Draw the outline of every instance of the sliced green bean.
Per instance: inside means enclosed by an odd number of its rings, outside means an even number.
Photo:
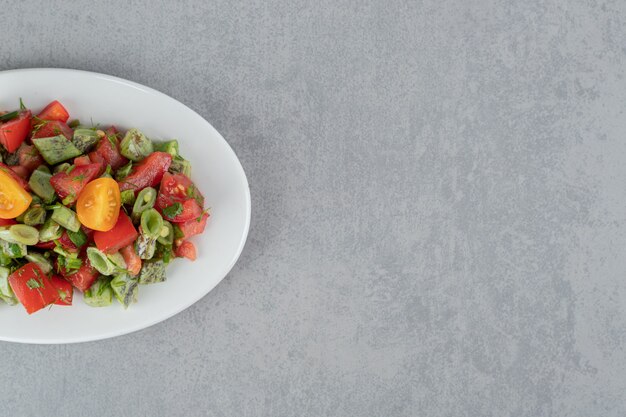
[[[120,144],[120,153],[124,156],[132,161],[140,161],[146,157],[154,151],[152,141],[149,139],[141,132],[137,129],[133,128],[126,132],[126,133]]]
[[[113,295],[110,284],[111,279],[105,276],[100,276],[88,290],[84,294],[84,300],[86,304],[92,307],[102,307],[111,305]]]
[[[87,250],[87,255],[90,262],[93,267],[100,273],[107,276],[111,275],[115,272],[116,268],[114,264],[109,259],[106,254],[94,247],[89,247]]]
[[[21,258],[28,254],[28,250],[26,245],[20,243],[10,242],[3,239],[0,242],[0,249],[9,257],[13,259],[17,258]]]
[[[23,224],[15,224],[17,225],[12,225],[8,228],[2,228],[0,231],[0,239],[1,239],[10,243],[14,243],[26,245],[35,245],[39,240],[39,231],[34,227]]]
[[[132,303],[137,301],[138,285],[138,279],[132,277],[127,273],[122,273],[115,276],[112,280],[110,285],[115,296],[122,305],[126,308]]]
[[[156,239],[160,236],[163,225],[163,219],[159,213],[153,208],[142,211],[140,224],[141,226],[141,233],[152,239]]]
[[[141,269],[139,276],[139,284],[145,284],[158,283],[166,280],[165,267],[165,263],[161,260],[150,260],[144,262]]]
[[[68,163],[64,162],[54,167],[53,172],[55,174],[61,172],[66,172],[70,169],[71,165]]]
[[[75,212],[72,210],[64,206],[57,206],[53,211],[51,218],[59,224],[69,230],[77,233],[81,225]]]
[[[0,298],[9,305],[13,305],[17,304],[17,300],[8,282],[8,277],[10,274],[9,268],[4,267],[0,267]]]
[[[39,240],[42,242],[47,242],[58,239],[62,236],[62,229],[60,225],[49,216],[39,231]]]
[[[135,201],[136,201],[135,194],[134,190],[125,190],[120,193],[121,201],[121,203],[125,205],[134,205]]]
[[[160,142],[156,142],[153,144],[154,148],[154,151],[166,152],[171,154],[173,158],[179,154],[179,147],[177,139],[172,139],[172,140]]]
[[[190,162],[183,158],[179,154],[178,156],[173,157],[169,168],[169,172],[175,173],[179,173],[190,177],[191,173],[191,166]]]
[[[28,261],[33,262],[40,266],[40,267],[45,274],[49,274],[52,270],[52,263],[46,258],[41,254],[37,253],[32,253],[25,255],[25,257]]]
[[[32,226],[39,225],[44,223],[46,219],[46,210],[41,207],[31,207],[25,212],[23,222],[27,225]]]
[[[174,238],[174,232],[173,227],[171,223],[165,220],[163,220],[163,226],[157,240],[163,245],[172,245]]]
[[[150,187],[146,187],[139,192],[136,199],[133,207],[132,214],[133,220],[138,220],[141,215],[144,211],[153,207],[157,196],[157,192],[154,188]]]
[[[118,271],[126,270],[127,266],[123,256],[118,252],[115,252],[115,253],[107,255],[108,258],[113,264]]]
[[[48,168],[43,169],[41,166],[33,172],[29,180],[29,185],[31,189],[37,196],[41,197],[45,203],[49,204],[56,198],[55,189],[50,185],[51,174]]]
[[[136,251],[140,258],[145,260],[153,258],[156,248],[156,239],[148,237],[144,234],[140,234],[136,241]]]

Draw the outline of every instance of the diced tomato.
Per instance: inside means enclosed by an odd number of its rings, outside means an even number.
[[[100,169],[100,165],[94,163],[85,165],[75,166],[68,175],[64,170],[53,175],[50,180],[50,183],[64,203],[65,204],[70,204],[74,202],[87,183],[97,176]]]
[[[30,111],[26,110],[21,112],[17,118],[8,121],[0,124],[0,143],[11,153],[15,152],[26,138],[31,128],[30,120],[32,115]]]
[[[43,272],[37,264],[30,262],[17,270],[9,276],[8,281],[17,298],[25,308],[29,315],[55,302],[59,297],[57,290],[48,277]]]
[[[92,267],[87,257],[83,257],[81,266],[78,270],[68,271],[62,269],[64,268],[59,268],[62,275],[67,280],[78,289],[83,292],[90,288],[95,281],[99,275],[98,271]]]
[[[189,198],[187,191],[193,184],[191,180],[187,176],[180,174],[172,174],[168,172],[164,174],[161,183],[159,193],[173,198],[173,201],[181,202]]]
[[[18,150],[19,165],[27,169],[29,173],[33,171],[42,164],[45,162],[35,146],[31,145],[22,144]]]
[[[96,162],[96,159],[101,160],[103,166],[110,165],[113,170],[115,170],[128,163],[128,159],[127,159],[121,155],[119,147],[119,140],[115,134],[108,134],[99,141],[95,150],[89,154],[91,160]]]
[[[13,170],[12,169],[13,167],[8,166],[5,164],[0,162],[0,169],[8,174],[16,181],[20,184],[21,187],[28,191],[30,190],[30,188],[27,182]]]
[[[202,214],[202,205],[205,199],[189,178],[181,174],[170,174],[169,172],[164,174],[161,183],[155,206],[158,211],[168,220],[177,223],[185,222],[198,219]],[[167,215],[165,209],[173,206],[177,203],[181,204],[179,213],[175,215]]]
[[[130,244],[119,251],[123,257],[126,264],[126,268],[132,276],[139,274],[142,264],[141,258],[139,256],[135,251],[134,244]]]
[[[129,175],[119,183],[121,191],[133,189],[137,192],[142,189],[150,186],[154,187],[158,185],[169,168],[171,161],[171,154],[164,152],[154,152],[133,167]]]
[[[71,140],[73,136],[73,131],[66,123],[58,121],[43,121],[38,124],[36,124],[34,132],[32,136],[33,139],[40,138],[53,137],[61,134],[65,136],[68,140]]]
[[[138,235],[138,234],[130,219],[123,210],[120,210],[117,222],[111,230],[105,232],[99,231],[94,231],[94,240],[98,249],[106,253],[113,253],[117,252],[122,248],[134,242]]]
[[[202,216],[202,209],[195,200],[190,198],[181,202],[179,201],[174,201],[166,196],[159,194],[156,201],[155,208],[162,214],[164,219],[174,223],[181,223],[195,220]],[[170,207],[175,207],[180,204],[180,210],[178,214],[172,215],[170,213]]]
[[[58,240],[59,244],[63,247],[62,248],[70,252],[74,252],[74,253],[78,252],[78,249],[74,243],[72,242],[67,233],[68,232],[64,230],[62,235],[61,236]]]
[[[19,165],[14,165],[16,166],[10,166],[10,169],[16,174],[23,179],[26,180],[29,178],[29,173],[28,169],[24,167]]]
[[[92,162],[89,157],[90,156],[85,155],[81,155],[83,156],[77,157],[74,159],[74,163],[76,166],[85,165],[92,163]]]
[[[63,105],[59,101],[55,100],[48,104],[37,116],[39,119],[46,120],[66,122],[69,118],[69,114]]]
[[[197,258],[196,249],[192,242],[187,241],[183,241],[175,250],[175,255],[178,257],[184,257],[192,261],[193,261]]]
[[[73,295],[73,287],[71,283],[65,279],[58,275],[53,275],[50,280],[57,291],[59,296],[58,300],[54,304],[66,306],[68,305],[72,305]]]
[[[0,227],[5,226],[9,226],[18,223],[13,219],[0,219]]]
[[[39,242],[35,245],[34,246],[38,248],[47,250],[50,249],[54,249],[55,247],[56,246],[54,241],[50,241],[48,242]]]
[[[190,220],[186,222],[177,224],[183,235],[182,239],[187,239],[195,235],[201,234],[205,229],[207,220],[210,214],[206,213],[202,215],[199,221],[196,219]]]

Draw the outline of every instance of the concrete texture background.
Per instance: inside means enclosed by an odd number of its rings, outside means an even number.
[[[60,346],[0,345],[0,400],[2,415],[25,416],[421,416],[622,416],[626,414],[626,122],[626,3],[622,1],[395,1],[295,0],[128,2],[66,2],[42,8],[38,1],[4,3],[0,16],[1,68],[68,67],[107,73],[146,84],[179,99],[208,119],[234,147],[247,173],[253,197],[253,219],[248,243],[237,266],[214,291],[177,317],[137,333],[100,342]]]

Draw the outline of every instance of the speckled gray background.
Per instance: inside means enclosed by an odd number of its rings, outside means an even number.
[[[178,316],[141,332],[101,342],[61,346],[34,346],[0,343],[0,403],[5,416],[421,416],[624,416],[626,412],[626,94],[626,1],[410,1],[276,0],[151,3],[120,1],[67,3],[43,11],[35,1],[4,2],[0,14],[0,69],[53,66],[98,71],[134,80],[170,94],[205,116],[235,148],[249,177],[254,214],[249,239],[238,265],[212,293]]]

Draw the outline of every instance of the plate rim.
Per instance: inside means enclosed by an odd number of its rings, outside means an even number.
[[[244,183],[245,211],[245,223],[236,252],[224,270],[220,272],[221,278],[209,289],[166,315],[155,320],[151,320],[144,324],[132,326],[121,331],[115,331],[91,336],[77,337],[69,339],[56,339],[52,338],[42,339],[36,339],[29,337],[7,337],[0,334],[0,341],[13,343],[47,345],[58,344],[70,344],[90,342],[109,339],[133,333],[148,328],[165,321],[180,313],[195,304],[216,288],[232,270],[242,253],[248,238],[251,220],[251,212],[252,208],[250,188],[247,176],[239,158],[228,142],[216,128],[207,120],[193,109],[175,98],[165,93],[134,81],[111,75],[98,72],[77,69],[48,67],[35,67],[33,68],[19,68],[0,71],[0,77],[6,74],[17,73],[57,72],[62,73],[78,73],[84,76],[94,76],[101,79],[125,85],[156,96],[171,100],[177,105],[191,112],[202,120],[224,143],[227,149],[235,159],[237,168],[240,172]]]

